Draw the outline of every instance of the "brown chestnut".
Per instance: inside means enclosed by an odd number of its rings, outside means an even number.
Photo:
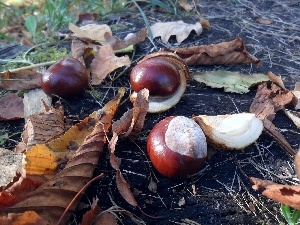
[[[187,67],[183,61],[179,56],[174,53],[168,52],[158,52],[156,53],[150,54],[143,58],[132,70],[130,74],[130,83],[134,91],[137,92],[146,87],[149,91],[149,108],[148,112],[158,113],[166,110],[172,107],[178,103],[186,88],[186,79],[190,77],[189,72]]]
[[[88,73],[85,67],[81,62],[74,58],[69,57],[65,57],[60,59],[51,66],[48,69],[42,76],[41,85],[42,88],[45,93],[50,96],[55,95],[60,97],[65,98],[82,94],[82,93],[88,86],[89,82],[89,78]]]
[[[164,119],[154,126],[149,135],[147,141],[147,151],[151,161],[155,168],[163,175],[168,177],[177,179],[186,177],[195,173],[198,172],[205,162],[207,154],[207,144],[205,135],[199,125],[192,119],[182,116],[171,116]]]

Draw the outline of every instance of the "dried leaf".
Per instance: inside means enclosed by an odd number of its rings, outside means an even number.
[[[277,111],[283,109],[285,105],[291,102],[293,98],[293,94],[290,91],[284,90],[274,84],[273,83],[269,89],[267,85],[268,84],[264,83],[260,85],[259,84],[256,95],[250,107],[250,112],[255,113],[257,117],[261,119],[262,120],[266,118],[267,119],[271,121],[273,120]]]
[[[25,160],[25,156],[21,153],[16,153],[10,150],[4,149],[5,148],[0,148],[0,191],[4,189],[8,189],[6,188],[12,189],[20,184],[25,177],[26,177],[25,166],[26,162]],[[1,196],[1,192],[0,192],[0,196]]]
[[[293,91],[292,89],[292,92],[294,96],[292,102],[292,103],[294,106],[296,110],[300,109],[300,82],[296,82],[294,89]]]
[[[19,213],[11,214],[11,213],[6,216],[0,217],[0,224],[3,225],[45,225],[49,224],[39,216],[36,212],[32,211],[27,211],[23,213]]]
[[[138,135],[143,127],[145,118],[146,115],[149,107],[148,99],[149,95],[149,90],[147,89],[142,89],[142,90],[138,92],[135,98],[130,98],[133,103],[133,109],[128,110],[119,120],[113,123],[112,128],[113,132],[122,137],[126,137],[129,136],[134,138]]]
[[[15,94],[11,93],[8,94],[4,96],[5,97],[0,98],[0,121],[3,120],[12,120],[19,119],[24,117],[24,110],[23,103],[23,99]]]
[[[295,156],[294,160],[295,170],[298,180],[300,177],[300,148]]]
[[[130,33],[122,40],[120,40],[116,38],[110,33],[105,33],[104,37],[107,44],[111,45],[113,50],[118,50],[123,49],[131,45],[135,45],[145,40],[147,36],[147,30],[146,28],[142,28],[137,34],[131,33]]]
[[[261,18],[257,18],[256,21],[259,23],[267,25],[271,24],[273,21],[271,20]]]
[[[164,51],[170,51],[175,52],[184,60],[187,65],[218,65],[239,64],[243,64],[252,63],[259,64],[260,60],[257,59],[249,54],[246,50],[244,42],[240,37],[234,40],[229,42],[224,42],[216,44],[207,45],[193,46],[187,48],[183,48],[161,49]]]
[[[98,42],[102,44],[106,43],[105,42],[104,34],[108,31],[111,35],[112,33],[112,32],[109,26],[105,24],[88,24],[84,26],[80,27],[78,27],[75,25],[71,23],[69,24],[69,28],[77,37],[82,38],[87,38]]]
[[[8,71],[3,73],[0,73],[0,90],[28,90],[37,88],[41,87],[41,78],[42,74],[40,73],[29,70],[20,70],[16,72],[12,72]]]
[[[162,42],[167,43],[169,39],[172,35],[175,35],[176,37],[177,42],[180,43],[186,39],[193,30],[195,31],[198,36],[202,33],[202,26],[200,22],[198,22],[194,24],[189,24],[185,23],[182,21],[177,21],[175,22],[160,22],[156,23],[150,27],[153,35],[153,38],[160,37],[161,37],[162,41]]]
[[[288,90],[285,88],[285,86],[280,75],[276,75],[270,71],[269,70],[268,75],[269,77],[272,82],[275,83],[284,90]]]
[[[194,80],[205,83],[208,86],[215,88],[224,88],[225,93],[226,92],[230,92],[239,93],[241,94],[246,93],[250,91],[249,88],[254,85],[261,82],[269,80],[268,76],[263,74],[256,74],[248,75],[242,74],[238,72],[234,72],[221,70],[218,70],[214,71],[196,72],[192,74]]]
[[[116,181],[117,187],[121,196],[131,205],[134,206],[138,206],[138,205],[135,199],[133,194],[130,189],[130,186],[123,177],[119,169],[117,172],[116,170]]]
[[[125,66],[130,66],[131,62],[128,56],[116,57],[110,45],[105,45],[97,49],[99,50],[97,52],[97,53],[91,64],[91,71],[92,75],[91,79],[92,79],[91,83],[94,85],[99,85],[105,78],[109,73],[120,67]]]
[[[296,154],[295,150],[292,148],[285,138],[280,132],[280,131],[270,120],[266,119],[263,120],[264,127],[264,131],[274,138],[279,144],[279,145],[293,156]]]
[[[296,126],[296,127],[300,129],[300,112],[290,110],[284,109],[284,112],[288,117]]]
[[[250,177],[250,182],[255,185],[253,185],[253,189],[255,190],[260,189],[264,189],[262,193],[264,195],[269,198],[281,203],[289,206],[296,209],[300,210],[300,186],[294,186],[278,184],[271,181],[259,179],[258,178]]]
[[[186,11],[188,12],[192,11],[193,7],[194,6],[187,1],[189,0],[178,0],[178,4]]]
[[[18,213],[33,210],[49,225],[56,224],[60,221],[60,224],[65,224],[76,207],[80,199],[73,199],[75,196],[85,185],[89,181],[93,175],[93,172],[98,163],[100,154],[102,153],[104,145],[106,141],[106,134],[111,124],[111,121],[115,113],[120,100],[124,93],[123,88],[116,97],[104,106],[98,118],[99,120],[91,134],[87,136],[83,144],[76,152],[73,158],[68,163],[64,169],[58,173],[50,180],[28,195],[22,200],[10,207],[0,211],[1,216],[11,212]],[[66,209],[67,211],[63,218],[60,218]],[[69,205],[72,200],[72,203],[69,207]]]

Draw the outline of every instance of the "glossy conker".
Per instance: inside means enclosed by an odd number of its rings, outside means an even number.
[[[205,162],[207,154],[207,144],[205,135],[199,125],[191,119],[183,116],[171,116],[164,119],[154,126],[149,135],[147,141],[147,151],[151,161],[154,166],[162,175],[176,179],[183,178],[198,172]]]
[[[185,91],[186,87],[186,79],[189,78],[189,72],[187,67],[181,58],[174,53],[168,52],[156,52],[148,55],[141,60],[132,70],[130,74],[130,83],[133,90],[137,92],[145,88],[149,89],[149,112],[161,112],[166,110],[177,104],[181,97]]]
[[[89,83],[89,76],[87,71],[85,67],[81,62],[74,58],[69,57],[65,57],[60,59],[51,66],[49,67],[47,71],[43,74],[41,84],[42,89],[47,95],[51,96],[55,95],[64,98],[66,98],[82,94],[84,90],[88,87]]]

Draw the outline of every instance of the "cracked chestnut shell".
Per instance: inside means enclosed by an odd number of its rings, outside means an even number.
[[[89,82],[89,78],[88,73],[86,69],[82,63],[76,59],[69,57],[65,57],[60,59],[51,66],[48,69],[42,76],[41,85],[42,89],[46,94],[50,96],[55,95],[64,98],[66,98],[82,94],[88,86]]]
[[[186,65],[180,57],[174,53],[168,52],[156,52],[148,55],[141,60],[132,70],[130,74],[130,83],[134,91],[137,92],[146,87],[149,91],[149,108],[148,112],[156,113],[164,111],[172,107],[178,103],[186,88],[187,79],[191,78],[190,77],[188,69]]]
[[[147,139],[147,151],[151,161],[154,166],[161,174],[170,178],[178,179],[186,177],[199,171],[205,162],[207,154],[207,144],[205,135],[199,125],[192,119],[182,116],[171,116],[162,120],[152,128]]]

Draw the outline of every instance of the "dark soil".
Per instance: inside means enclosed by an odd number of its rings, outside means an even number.
[[[223,151],[210,149],[211,155],[200,172],[188,178],[180,180],[171,180],[160,175],[152,166],[145,152],[146,137],[153,126],[162,119],[170,115],[183,115],[189,117],[193,115],[205,114],[210,115],[229,114],[248,111],[257,90],[254,86],[248,94],[225,93],[222,89],[212,89],[196,82],[190,82],[182,99],[175,107],[166,112],[159,114],[148,114],[144,128],[138,139],[133,142],[126,139],[119,141],[115,154],[122,159],[121,169],[125,178],[131,185],[132,189],[137,195],[136,199],[140,207],[146,214],[160,218],[154,219],[145,215],[138,209],[131,206],[120,196],[115,183],[115,172],[109,163],[107,150],[100,160],[99,167],[94,174],[104,173],[106,177],[90,185],[81,202],[89,205],[95,195],[100,199],[99,204],[103,209],[116,213],[123,224],[132,224],[136,223],[129,217],[119,213],[113,208],[117,206],[134,214],[137,224],[154,224],[158,225],[175,224],[193,225],[200,224],[278,224],[285,221],[280,212],[280,204],[268,199],[252,189],[248,177],[252,176],[271,180],[284,184],[300,184],[295,177],[292,157],[279,146],[273,138],[263,133],[256,143],[241,151]],[[287,88],[293,89],[295,82],[300,81],[299,75],[300,67],[300,2],[295,0],[270,1],[260,0],[253,1],[249,0],[201,0],[200,5],[200,14],[210,22],[211,29],[203,32],[199,37],[193,33],[179,47],[185,47],[195,45],[209,44],[232,40],[240,36],[245,42],[248,52],[262,61],[262,65],[258,68],[254,65],[222,66],[203,66],[191,67],[190,71],[222,69],[241,72],[246,74],[271,72],[282,75]],[[104,98],[100,105],[87,93],[75,99],[63,100],[66,117],[82,119],[93,111],[98,109],[113,97],[119,87],[124,86],[128,88],[127,97],[130,92],[128,77],[130,69],[122,77],[113,82],[107,79],[104,86],[96,87],[97,91],[103,93]],[[298,149],[300,131],[282,112],[278,112],[274,121],[275,125],[279,128],[294,149]],[[197,13],[178,12],[179,16],[150,10],[145,12],[151,24],[158,21],[175,21],[181,19],[186,22],[193,23],[198,22]],[[132,14],[118,21],[119,30],[114,33],[122,39],[127,33],[137,31],[144,26],[143,20],[139,14]],[[149,53],[158,50],[148,40],[136,47],[135,60]],[[1,128],[11,133],[22,130],[25,122],[17,121],[0,123]],[[153,40],[157,48],[177,46],[175,38],[171,38],[170,43],[165,45],[158,39]],[[116,116],[116,120],[132,105],[128,99],[120,107]],[[69,222],[77,225],[84,210],[79,210]],[[12,148],[19,139],[8,140],[3,147]],[[151,181],[157,185],[157,191],[153,192],[148,187]],[[272,23],[268,25],[257,22],[259,18],[270,20]],[[116,26],[116,21],[111,23]]]

